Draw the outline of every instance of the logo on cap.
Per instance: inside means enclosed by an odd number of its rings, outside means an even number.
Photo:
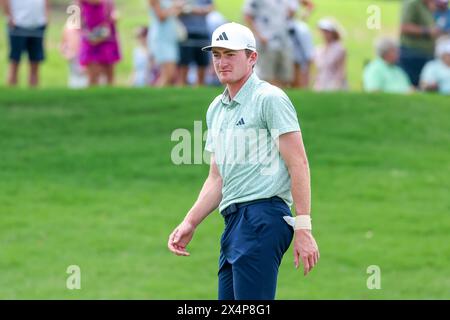
[[[216,39],[216,41],[223,40],[229,40],[225,32],[221,32],[223,33]]]

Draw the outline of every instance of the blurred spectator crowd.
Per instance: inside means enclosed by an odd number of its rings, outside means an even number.
[[[347,60],[347,50],[343,40],[347,32],[334,17],[321,17],[316,26],[320,32],[321,38],[315,46],[308,19],[315,9],[314,0],[243,0],[242,12],[244,20],[256,37],[259,57],[255,72],[263,79],[281,87],[311,89],[318,91],[348,91],[346,64]],[[213,0],[147,0],[150,24],[138,27],[135,32],[136,45],[133,51],[133,72],[129,83],[136,87],[155,86],[159,87],[176,85],[181,86],[220,85],[214,71],[209,54],[200,49],[209,44],[213,30],[227,21],[221,13],[217,11]],[[374,45],[375,58],[364,66],[362,77],[364,91],[372,92],[408,93],[421,90],[450,94],[450,14],[448,0],[403,0],[399,41],[386,37],[378,38]],[[72,2],[79,10],[79,19],[68,19],[63,31],[60,49],[68,64],[69,74],[68,84],[72,89],[98,85],[113,85],[115,81],[115,67],[122,57],[116,24],[119,17],[114,0],[77,0]],[[39,85],[39,66],[45,59],[44,39],[49,21],[50,0],[0,0],[8,22],[9,54],[8,85],[15,86],[18,82],[18,71],[22,55],[27,52],[29,60],[29,86]]]

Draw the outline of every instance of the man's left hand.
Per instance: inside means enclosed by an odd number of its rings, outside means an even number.
[[[300,259],[301,257],[304,267],[304,275],[306,276],[318,262],[320,255],[317,244],[310,230],[295,230],[294,247],[294,259],[295,267],[298,268]]]

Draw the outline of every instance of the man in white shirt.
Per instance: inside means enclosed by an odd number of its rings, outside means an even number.
[[[422,71],[420,79],[420,86],[422,90],[427,91],[436,91],[441,94],[450,95],[450,37],[446,36],[438,40],[436,50],[436,59],[429,62],[425,65]]]
[[[18,70],[22,54],[25,50],[28,54],[30,64],[29,85],[33,87],[37,86],[39,82],[39,64],[45,59],[44,44],[44,37],[49,15],[49,4],[48,0],[3,0],[4,11],[8,22],[8,30],[10,50],[9,55],[10,64],[8,76],[8,84],[11,86],[16,86],[18,81]]]

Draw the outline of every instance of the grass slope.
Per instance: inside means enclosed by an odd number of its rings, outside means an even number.
[[[192,255],[187,258],[174,257],[166,248],[167,236],[184,215],[195,199],[208,170],[206,165],[176,166],[171,163],[170,154],[176,143],[169,139],[175,128],[186,128],[192,132],[194,120],[203,120],[207,105],[220,89],[110,90],[97,89],[80,92],[61,90],[26,91],[0,90],[0,299],[57,298],[215,299],[219,238],[223,225],[220,215],[214,212],[198,230],[190,247]],[[299,114],[312,172],[314,226],[322,257],[319,266],[306,278],[293,268],[291,248],[286,256],[280,269],[278,299],[314,299],[321,298],[352,299],[448,299],[450,250],[448,231],[450,227],[448,191],[450,187],[449,112],[446,98],[434,96],[403,97],[390,95],[337,94],[317,95],[309,93],[289,92]],[[80,265],[83,289],[72,291],[65,289],[68,265]],[[367,267],[378,264],[382,271],[381,290],[367,290]]]

